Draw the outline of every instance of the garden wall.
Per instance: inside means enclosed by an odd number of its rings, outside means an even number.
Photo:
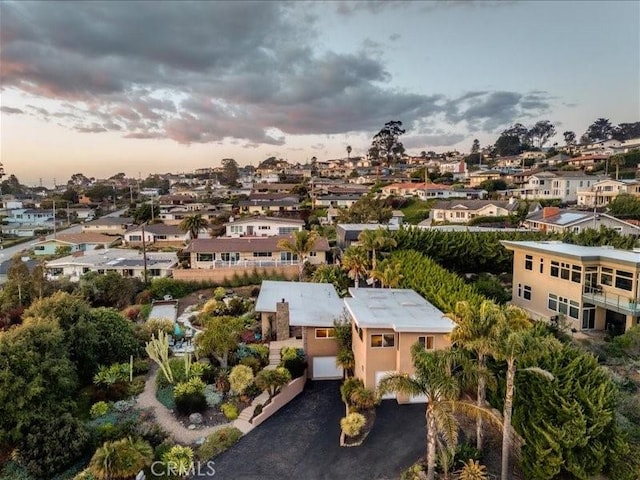
[[[306,381],[306,371],[304,376],[292,380],[287,386],[282,389],[280,393],[273,398],[270,403],[264,406],[262,413],[253,418],[251,422],[254,427],[258,426],[298,395],[303,391]]]
[[[174,279],[184,281],[223,283],[226,280],[231,280],[235,275],[241,278],[244,274],[251,275],[256,271],[263,276],[276,275],[280,275],[290,279],[298,278],[298,265],[288,265],[286,266],[268,266],[256,268],[223,267],[212,269],[174,269],[172,272]]]

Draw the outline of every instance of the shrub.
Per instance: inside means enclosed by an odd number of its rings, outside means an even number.
[[[214,457],[225,451],[239,440],[242,436],[242,432],[238,429],[234,427],[225,427],[215,432],[208,437],[198,450],[197,455],[200,460],[205,461]]]
[[[297,357],[293,358],[290,358],[283,360],[282,365],[285,368],[290,372],[292,378],[298,378],[303,376],[307,367],[307,363],[304,359]]]
[[[238,411],[238,407],[234,404],[230,403],[226,403],[221,405],[221,410],[227,419],[227,420],[232,421],[238,418],[239,413]]]
[[[214,385],[208,385],[205,387],[204,394],[208,407],[217,407],[221,402],[223,398],[223,394],[217,391]]]
[[[145,381],[144,377],[135,377],[132,382],[127,384],[127,394],[130,396],[136,396],[141,394],[144,390],[145,385]]]
[[[291,375],[288,370],[282,367],[278,367],[273,370],[261,370],[256,377],[256,384],[261,390],[265,391],[269,394],[269,398],[273,398],[280,391],[282,387],[288,384],[291,380]]]
[[[258,373],[262,368],[262,365],[259,359],[255,357],[246,357],[242,359],[241,358],[240,364],[249,367],[252,371],[254,375]]]
[[[419,463],[413,465],[409,468],[401,473],[400,480],[421,480],[424,476],[424,466]]]
[[[268,364],[269,353],[269,349],[268,345],[262,344],[251,344],[246,347],[253,351],[254,356],[260,360],[263,365]]]
[[[345,435],[350,437],[354,437],[360,434],[366,422],[364,415],[357,413],[351,413],[340,420],[340,424],[341,428]]]
[[[351,395],[356,389],[360,388],[364,388],[363,381],[359,379],[354,377],[350,377],[345,380],[340,389],[343,402],[347,404],[351,404]]]
[[[214,290],[213,294],[214,298],[219,301],[221,301],[226,295],[226,289],[223,287],[218,287]]]
[[[126,309],[123,313],[125,317],[132,321],[135,321],[138,317],[140,313],[141,308],[138,306],[131,306]]]
[[[285,361],[289,359],[304,358],[304,354],[303,350],[295,347],[286,346],[282,348],[280,353],[281,361]]]
[[[376,398],[375,392],[370,389],[360,387],[352,391],[350,397],[350,402],[356,409],[361,410],[368,410],[374,408],[377,399]]]
[[[193,450],[189,447],[178,445],[174,445],[171,449],[162,455],[162,461],[167,464],[171,465],[173,468],[173,474],[179,477],[184,477],[188,475],[193,460],[194,454]]]
[[[144,375],[148,373],[150,369],[150,360],[148,359],[136,359],[133,363],[133,374],[136,375]]]
[[[252,419],[256,417],[262,413],[264,406],[260,403],[256,405],[253,412]]]
[[[140,339],[145,342],[149,342],[154,334],[157,338],[158,331],[162,331],[169,335],[173,335],[174,326],[172,321],[167,319],[151,319],[153,320],[148,320],[143,324],[139,326],[137,334]]]
[[[252,384],[254,380],[254,376],[253,371],[250,366],[242,365],[236,365],[231,371],[229,375],[229,381],[231,389],[238,394],[243,394],[248,387]]]
[[[135,299],[136,304],[140,304],[142,305],[147,304],[151,304],[151,303],[153,299],[153,295],[151,291],[149,290],[144,290],[138,294]]]
[[[489,478],[486,467],[482,465],[477,461],[469,459],[469,460],[465,462],[459,474],[459,480],[486,480]]]
[[[103,401],[101,401],[93,404],[90,410],[90,416],[93,418],[97,418],[103,416],[107,414],[109,410],[109,404]]]
[[[224,394],[226,394],[230,389],[230,385],[227,373],[221,372],[216,379],[216,389]]]
[[[200,378],[194,377],[188,381],[179,383],[174,389],[175,404],[178,411],[183,414],[189,414],[202,411],[207,407],[206,399],[204,393],[205,385]]]
[[[200,362],[196,362],[191,365],[189,373],[189,377],[192,378],[196,377],[201,378],[205,375],[210,368],[210,366],[204,363]]]
[[[130,400],[122,400],[118,401],[113,404],[113,409],[115,412],[124,413],[129,411],[134,407],[135,403],[136,403],[134,398]]]
[[[158,401],[168,409],[172,410],[176,408],[175,399],[173,392],[174,387],[172,385],[168,385],[163,387],[158,387],[156,393],[156,397]]]

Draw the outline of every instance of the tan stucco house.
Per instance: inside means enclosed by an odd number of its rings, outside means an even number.
[[[455,325],[453,321],[413,290],[401,289],[350,288],[351,298],[345,298],[344,302],[352,320],[353,349],[355,361],[354,375],[362,380],[366,388],[375,389],[381,379],[390,373],[405,373],[411,375],[414,371],[410,350],[413,345],[419,342],[428,350],[444,349],[450,346],[449,336]],[[383,398],[397,398],[399,403],[420,403],[426,400],[422,397],[404,397],[400,395],[391,394]]]
[[[620,250],[608,247],[582,246],[567,244],[557,241],[502,241],[503,246],[514,252],[513,269],[513,294],[512,303],[526,310],[532,318],[553,321],[563,318],[573,330],[607,330],[614,334],[619,334],[639,323],[640,313],[640,291],[639,286],[640,264],[640,252]]]
[[[300,340],[299,346],[304,349],[308,364],[308,377],[314,379],[323,379],[342,378],[343,370],[335,364],[338,350],[333,327],[333,321],[344,313],[344,305],[332,284],[326,283],[263,281],[256,305],[256,311],[260,316],[263,337],[269,341],[282,342],[292,339]]]

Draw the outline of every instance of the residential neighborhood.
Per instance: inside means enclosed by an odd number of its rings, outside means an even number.
[[[1,480],[640,480],[640,108],[640,3],[627,1],[334,1],[90,2],[0,1],[0,465]]]

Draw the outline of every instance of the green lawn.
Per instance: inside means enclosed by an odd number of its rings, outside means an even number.
[[[400,209],[405,215],[404,222],[408,224],[417,224],[428,217],[431,206],[435,203],[435,200],[430,200],[410,199],[408,205]]]

